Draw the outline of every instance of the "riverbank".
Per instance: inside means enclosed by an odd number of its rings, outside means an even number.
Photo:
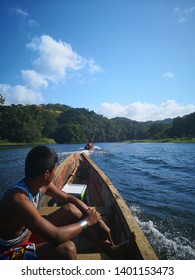
[[[56,144],[55,140],[46,138],[43,138],[39,140],[40,141],[30,143],[24,142],[17,143],[15,142],[9,142],[5,140],[0,140],[0,146],[16,146],[31,145],[49,144]]]
[[[152,139],[136,140],[132,140],[126,141],[124,142],[133,143],[195,143],[195,138],[189,138],[186,137],[182,138],[174,138],[158,139]]]
[[[157,139],[150,139],[138,140],[132,139],[134,140],[123,141],[126,143],[195,143],[195,138],[189,138],[186,137],[182,138],[175,138]],[[23,142],[19,143],[13,142],[9,142],[4,140],[0,140],[0,146],[15,146],[32,145],[49,144],[58,144],[52,139],[43,138],[39,141],[30,143]]]

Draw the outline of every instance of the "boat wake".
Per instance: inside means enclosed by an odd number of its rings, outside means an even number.
[[[180,232],[176,232],[177,235],[173,236],[172,234],[172,236],[168,233],[168,229],[164,229],[164,233],[162,233],[158,227],[154,222],[150,220],[146,221],[142,221],[140,216],[141,212],[142,212],[140,208],[136,206],[131,206],[133,207],[130,207],[133,213],[136,220],[142,229],[151,245],[156,253],[159,259],[180,260],[186,260],[195,259],[195,245],[191,241],[186,238],[182,237]]]
[[[79,153],[83,153],[83,152],[87,154],[88,156],[102,154],[102,153],[105,154],[106,153],[105,150],[104,151],[101,147],[97,146],[93,146],[95,147],[91,150],[83,150],[83,148],[80,152],[79,150]]]
[[[106,153],[106,151],[102,149],[102,148],[98,146],[94,146],[94,149],[92,150],[84,150],[83,147],[78,148],[80,149],[70,151],[62,152],[58,152],[59,162],[59,163],[63,162],[66,157],[73,153],[75,153],[79,154],[84,153],[88,155],[90,157],[91,155],[95,155],[104,154]]]

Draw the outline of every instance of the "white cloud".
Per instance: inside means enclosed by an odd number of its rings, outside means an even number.
[[[179,13],[181,9],[180,8],[178,5],[174,10],[175,15],[176,14]]]
[[[34,60],[33,64],[44,77],[48,80],[54,82],[62,82],[67,76],[70,72],[75,73],[86,68],[90,74],[100,72],[101,68],[97,65],[93,59],[87,59],[81,56],[74,51],[73,50],[70,44],[68,44],[62,41],[56,41],[51,37],[47,35],[43,35],[39,38],[34,38],[31,42],[26,45],[29,49],[37,53],[38,57]]]
[[[39,26],[38,22],[32,19],[28,19],[28,26],[31,27],[39,27]]]
[[[31,18],[27,11],[20,9],[22,8],[16,7],[11,9],[10,8],[10,13],[11,15],[14,14],[18,17],[19,17],[22,23],[23,24],[28,25],[30,27],[37,27],[39,26],[38,22]]]
[[[37,92],[27,88],[27,87],[19,85],[17,85],[13,87],[7,84],[0,84],[0,91],[3,96],[5,99],[5,103],[6,105],[15,104],[39,104],[43,102],[43,98],[41,93],[39,92]]]
[[[195,7],[194,6],[183,10],[184,9],[181,9],[178,5],[174,10],[174,14],[176,14],[177,18],[177,22],[179,23],[183,23],[188,21],[190,19],[191,15],[195,10]]]
[[[37,72],[33,70],[22,70],[21,73],[22,73],[22,77],[25,82],[25,84],[27,84],[29,88],[34,89],[42,89],[40,88],[46,89],[48,86],[48,82],[42,75]]]
[[[106,102],[102,103],[100,108],[97,112],[97,113],[109,118],[120,117],[125,117],[134,120],[141,121],[158,120],[162,120],[168,118],[174,118],[178,116],[182,116],[186,114],[191,114],[189,113],[195,112],[195,105],[191,104],[184,106],[183,106],[179,104],[174,100],[167,100],[167,101],[158,105],[150,103],[138,102],[137,102],[127,105],[116,103],[108,103]]]
[[[187,21],[187,18],[183,16],[180,16],[178,20],[178,23],[182,23]]]
[[[187,8],[185,11],[185,14],[190,14],[194,12],[195,11],[195,7],[189,7],[191,8]]]
[[[103,71],[101,67],[94,63],[96,62],[92,59],[88,59],[90,60],[87,60],[87,62],[89,69],[89,73],[92,74],[96,73],[101,72]]]
[[[14,7],[16,8],[12,8],[10,11],[11,14],[16,14],[17,16],[28,17],[28,13],[24,10],[23,10],[20,8]]]
[[[103,70],[97,65],[93,59],[87,59],[83,57],[78,54],[72,49],[71,45],[61,41],[56,41],[51,37],[47,35],[43,35],[43,36],[32,39],[31,42],[26,45],[29,49],[35,52],[36,58],[32,63],[33,65],[33,69],[29,69],[21,70],[21,76],[23,81],[23,85],[12,86],[7,84],[0,84],[0,91],[3,95],[6,101],[6,104],[11,104],[18,103],[23,104],[32,103],[36,104],[44,102],[42,95],[38,90],[48,89],[50,83],[59,83],[64,82],[68,75],[69,78],[76,77],[84,82],[86,80],[85,76],[82,76],[82,69],[88,71],[88,73],[93,74]],[[18,14],[22,14],[23,16],[27,16],[24,11],[18,10],[17,11]]]
[[[162,78],[166,78],[171,79],[175,77],[174,73],[170,72],[167,72],[163,74],[162,77]]]

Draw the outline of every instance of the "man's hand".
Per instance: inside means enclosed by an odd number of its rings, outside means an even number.
[[[87,212],[86,213],[86,218],[88,225],[89,226],[93,225],[100,221],[101,220],[101,216],[99,212],[97,211],[95,210],[97,209],[92,208],[88,208]]]

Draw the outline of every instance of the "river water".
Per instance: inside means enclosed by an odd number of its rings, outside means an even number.
[[[123,197],[132,211],[137,221],[143,230],[159,259],[195,259],[195,144],[177,144],[165,143],[161,144],[143,143],[98,143],[95,147],[94,151],[90,154],[91,159],[100,167],[111,180]],[[13,183],[23,176],[25,158],[31,147],[27,146],[0,146],[0,196]],[[60,163],[72,152],[81,152],[84,145],[76,144],[74,145],[52,145],[50,146],[57,151],[59,158]]]

